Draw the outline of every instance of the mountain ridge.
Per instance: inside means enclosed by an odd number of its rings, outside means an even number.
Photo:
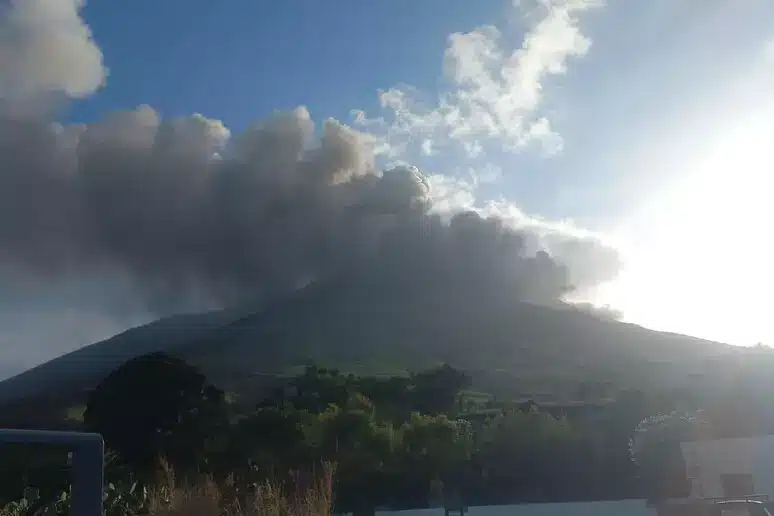
[[[442,362],[479,372],[479,376],[505,376],[505,383],[541,374],[549,379],[593,377],[627,377],[633,384],[637,373],[645,378],[656,370],[671,382],[679,380],[680,372],[701,371],[705,360],[735,352],[733,346],[688,336],[651,330],[633,324],[605,319],[565,305],[549,307],[525,302],[514,292],[489,285],[463,289],[459,282],[428,281],[363,283],[355,280],[318,282],[265,306],[172,316],[130,329],[108,339],[84,347],[0,382],[0,404],[76,389],[88,390],[118,365],[136,356],[157,350],[177,354],[201,368],[213,381],[233,390],[250,389],[251,379],[262,374],[281,374],[283,370],[310,362],[322,362],[345,368],[383,363],[399,369],[416,369]]]

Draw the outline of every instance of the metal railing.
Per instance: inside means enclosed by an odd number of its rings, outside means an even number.
[[[76,516],[102,516],[103,486],[104,466],[103,462],[104,444],[100,434],[59,431],[0,429],[0,444],[36,444],[68,447],[72,452],[72,497],[70,513]]]
[[[732,497],[700,497],[667,498],[654,501],[647,501],[646,504],[648,507],[669,506],[707,506],[729,501],[738,501],[769,502],[769,495],[763,494],[751,494],[749,495]]]
[[[709,503],[719,503],[727,501],[753,501],[768,502],[770,497],[766,494],[750,494],[748,495],[733,497],[720,497],[704,498]]]

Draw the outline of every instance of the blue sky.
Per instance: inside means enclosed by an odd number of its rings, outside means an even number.
[[[82,13],[102,51],[110,72],[106,86],[84,101],[75,104],[69,118],[75,121],[94,121],[107,112],[149,104],[167,118],[196,112],[221,120],[235,132],[277,110],[306,105],[317,121],[330,116],[348,123],[352,108],[378,112],[377,91],[405,82],[430,95],[445,87],[442,62],[448,35],[490,24],[501,26],[506,40],[514,47],[520,45],[526,28],[512,21],[517,15],[507,0],[440,0],[383,2],[294,0],[283,2],[176,0],[165,2],[138,0],[131,2],[89,2]],[[583,57],[570,62],[567,73],[545,82],[547,104],[553,111],[553,123],[565,142],[563,152],[549,159],[534,152],[499,155],[496,164],[504,169],[505,177],[495,185],[483,186],[478,195],[516,199],[525,210],[549,217],[570,217],[584,224],[608,230],[623,209],[637,201],[643,189],[660,180],[658,169],[642,174],[632,170],[632,156],[646,155],[676,139],[698,137],[677,132],[687,113],[708,110],[737,77],[747,72],[752,58],[774,31],[774,6],[763,0],[690,2],[667,0],[639,1],[619,0],[583,15],[583,30],[592,41],[592,49]],[[444,173],[458,164],[435,159],[427,165]]]
[[[406,1],[365,3],[357,0],[268,2],[244,0],[216,3],[203,0],[160,2],[141,0],[132,3],[90,2],[82,12],[105,56],[106,65],[111,69],[108,86],[75,108],[73,119],[90,120],[109,110],[149,103],[168,116],[185,115],[195,111],[221,119],[236,131],[276,110],[306,105],[314,115],[346,119],[353,107],[372,108],[377,106],[376,90],[407,80],[421,88],[433,88],[441,77],[440,60],[449,34],[480,25],[507,14],[502,0],[487,0],[474,4],[461,0]],[[142,27],[138,32],[127,27]]]
[[[403,161],[418,166],[452,209],[474,208],[543,234],[575,239],[591,235],[616,248],[626,261],[619,279],[584,293],[584,300],[616,307],[634,323],[741,344],[774,341],[774,327],[763,309],[774,286],[773,255],[766,235],[774,210],[763,195],[772,185],[767,172],[774,163],[768,144],[774,126],[774,4],[769,0],[433,0],[291,0],[275,1],[135,0],[124,2],[65,0],[0,0],[0,108],[19,105],[26,109],[51,93],[67,100],[61,122],[75,135],[74,124],[91,124],[147,104],[165,120],[202,113],[209,129],[236,134],[275,112],[305,106],[318,124],[330,116],[372,137],[380,166]],[[119,297],[125,285],[91,279],[88,285],[68,281],[49,288],[19,284],[20,298],[0,297],[0,341],[33,351],[13,359],[26,366],[146,320],[148,313],[119,320],[96,309],[105,297]],[[50,335],[57,335],[60,346],[54,349],[42,345]],[[24,301],[49,299],[26,311]],[[44,313],[50,324],[37,325]],[[436,206],[447,206],[439,193]]]

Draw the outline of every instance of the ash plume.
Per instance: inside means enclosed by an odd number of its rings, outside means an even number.
[[[556,248],[572,250],[565,263],[539,248],[530,252],[528,243],[538,239],[527,230],[512,228],[496,217],[484,217],[473,211],[459,212],[446,221],[433,214],[433,190],[417,169],[403,166],[381,172],[376,168],[369,138],[333,120],[325,121],[318,141],[310,115],[303,107],[274,117],[232,137],[221,123],[197,115],[163,122],[150,107],[113,114],[102,122],[83,126],[61,126],[36,118],[2,118],[0,124],[0,263],[31,275],[87,277],[96,272],[128,276],[150,306],[163,307],[194,296],[223,305],[287,292],[308,281],[351,271],[407,275],[418,269],[483,281],[510,284],[524,290],[526,297],[544,302],[557,299],[571,288],[568,264],[592,262],[610,251],[598,242],[566,240]]]
[[[113,113],[96,123],[61,125],[51,114],[52,99],[85,98],[103,85],[107,76],[100,51],[79,14],[82,0],[28,1],[14,0],[0,12],[0,279],[13,277],[15,284],[114,282],[154,314],[239,304],[256,299],[266,301],[317,280],[351,274],[359,278],[378,277],[411,281],[425,274],[511,288],[527,300],[553,304],[575,288],[587,288],[614,276],[619,265],[616,252],[595,238],[554,231],[547,240],[539,229],[468,209],[447,217],[436,213],[437,194],[421,171],[407,165],[381,171],[375,162],[375,139],[334,120],[325,120],[319,132],[305,107],[277,114],[234,135],[221,122],[198,115],[165,120],[150,106]]]

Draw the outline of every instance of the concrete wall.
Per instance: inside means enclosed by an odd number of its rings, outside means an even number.
[[[691,497],[720,497],[724,496],[721,480],[721,474],[752,474],[755,494],[767,494],[774,499],[774,436],[762,436],[749,438],[722,439],[680,443],[686,466],[686,472],[692,484]]]
[[[646,506],[645,500],[623,500],[621,501],[527,504],[495,506],[485,506],[469,507],[465,516],[656,516],[656,510]],[[376,516],[445,516],[442,508],[429,509],[397,511],[377,511]]]

